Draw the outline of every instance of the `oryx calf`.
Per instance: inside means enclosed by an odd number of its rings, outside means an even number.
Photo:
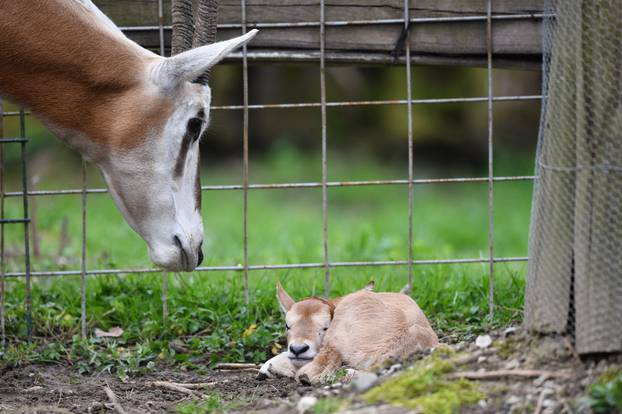
[[[285,326],[287,330],[287,350],[266,362],[260,369],[259,379],[276,375],[293,377],[302,382],[317,383],[332,375],[343,365],[360,370],[367,370],[388,360],[403,359],[415,352],[436,346],[439,340],[421,309],[411,297],[404,293],[374,292],[372,282],[366,288],[351,294],[331,300],[313,297],[296,302],[287,294],[280,284],[277,284],[277,297],[281,308],[285,315]]]

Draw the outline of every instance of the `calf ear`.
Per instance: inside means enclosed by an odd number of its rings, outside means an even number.
[[[372,280],[367,283],[367,285],[361,290],[368,291],[374,291],[375,283],[376,282]]]
[[[211,44],[193,49],[163,60],[157,67],[155,73],[155,81],[162,90],[170,90],[175,88],[184,82],[192,82],[208,69],[215,65],[228,54],[254,37],[258,31],[254,29],[243,35],[232,39]]]
[[[288,312],[294,304],[294,300],[290,297],[279,282],[277,282],[277,298],[279,302],[281,310],[284,314]]]

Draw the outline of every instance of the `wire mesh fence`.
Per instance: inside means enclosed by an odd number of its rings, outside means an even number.
[[[544,43],[545,79],[544,84],[546,98],[542,117],[537,160],[537,175],[529,250],[531,255],[526,302],[526,323],[532,329],[544,332],[570,333],[575,340],[579,354],[622,351],[622,280],[620,252],[622,248],[622,185],[621,172],[622,142],[619,131],[622,126],[621,96],[622,13],[615,1],[605,1],[595,5],[588,2],[567,2],[551,0],[546,2],[547,12],[557,18],[545,20]]]
[[[320,20],[316,22],[246,22],[246,0],[241,0],[240,24],[219,26],[238,29],[244,34],[249,28],[306,26],[318,29],[320,41],[318,53],[313,56],[319,58],[319,102],[256,104],[250,103],[248,88],[249,52],[245,45],[240,54],[242,72],[243,104],[212,106],[212,111],[242,111],[243,126],[242,155],[243,162],[242,181],[240,185],[203,185],[202,191],[234,191],[243,193],[243,262],[235,265],[226,264],[198,267],[195,272],[230,271],[241,272],[244,278],[244,297],[247,303],[251,295],[248,281],[254,271],[278,269],[322,269],[324,276],[324,290],[327,297],[331,291],[331,271],[336,268],[349,267],[400,266],[407,268],[407,281],[412,284],[416,265],[488,264],[488,311],[491,316],[494,312],[495,298],[494,291],[495,263],[526,262],[528,257],[495,257],[494,224],[494,184],[501,182],[532,181],[534,176],[495,176],[493,167],[494,133],[493,106],[497,102],[541,101],[541,95],[520,95],[494,96],[492,76],[493,68],[493,21],[513,19],[542,19],[544,14],[526,14],[494,15],[491,0],[487,0],[487,15],[453,17],[421,18],[411,15],[408,0],[404,0],[403,19],[387,19],[352,21],[326,21],[324,0],[319,1]],[[328,101],[327,96],[326,71],[326,28],[363,24],[402,26],[406,45],[410,45],[409,37],[413,27],[420,23],[444,23],[453,22],[480,22],[486,33],[486,50],[487,92],[485,96],[429,99],[414,99],[412,91],[417,86],[410,67],[413,60],[409,46],[405,47],[401,56],[386,58],[403,64],[406,86],[403,96],[396,99],[365,101]],[[81,286],[81,333],[83,337],[87,335],[86,281],[88,276],[136,273],[161,273],[158,268],[91,268],[87,262],[88,247],[86,243],[88,200],[91,195],[107,193],[105,188],[87,188],[87,165],[82,165],[82,188],[51,190],[28,190],[26,147],[29,139],[26,127],[27,111],[2,111],[0,119],[16,117],[20,120],[20,137],[3,137],[0,141],[0,223],[1,227],[0,254],[0,325],[3,341],[5,337],[4,316],[4,283],[9,278],[24,278],[27,292],[25,301],[28,339],[32,336],[32,300],[30,292],[33,277],[49,276],[54,277],[79,275]],[[377,107],[381,106],[401,106],[407,114],[407,179],[329,181],[327,112],[333,108],[344,107]],[[403,186],[407,187],[408,209],[404,221],[407,228],[407,257],[401,260],[347,261],[331,261],[329,238],[329,188],[365,186]],[[487,188],[488,240],[487,257],[463,258],[415,258],[413,242],[415,193],[418,186],[448,184],[453,183],[485,183]],[[415,179],[413,139],[413,106],[453,104],[487,104],[487,175],[482,177],[470,177]],[[248,229],[249,225],[249,192],[271,189],[320,189],[322,216],[322,260],[317,262],[295,263],[251,263],[249,259]],[[252,125],[249,121],[249,112],[273,109],[291,109],[296,108],[319,108],[321,113],[321,181],[250,184],[249,160],[252,138]],[[69,195],[81,196],[81,250],[80,267],[76,269],[51,269],[33,271],[30,266],[29,198],[56,197]],[[24,264],[22,270],[6,271],[4,264],[5,251],[4,230],[7,225],[24,225]],[[3,145],[21,145],[22,182],[20,191],[4,191],[4,164],[1,153]],[[164,26],[162,0],[158,4],[159,25],[122,28],[127,32],[138,30],[153,30],[159,33],[161,55],[165,53],[164,32],[171,28]],[[12,198],[21,198],[23,202],[23,217],[5,217],[4,202]],[[162,279],[162,311],[165,320],[167,313],[167,276],[164,272]],[[302,56],[291,54],[279,58],[292,61],[299,61]]]

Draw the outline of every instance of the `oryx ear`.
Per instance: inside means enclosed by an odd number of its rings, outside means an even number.
[[[232,39],[231,39],[196,48],[165,59],[159,63],[155,71],[155,81],[163,90],[170,90],[187,81],[191,83],[207,70],[216,64],[232,51],[250,40],[259,32],[256,28],[243,35]]]
[[[294,304],[294,300],[290,297],[279,282],[277,282],[277,297],[281,310],[284,314],[288,312]]]

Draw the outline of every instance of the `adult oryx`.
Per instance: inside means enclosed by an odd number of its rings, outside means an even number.
[[[205,71],[256,34],[256,29],[237,38],[197,48],[170,58],[163,58],[141,47],[124,36],[120,29],[89,0],[0,0],[0,95],[29,108],[63,141],[81,153],[99,167],[115,202],[129,224],[147,243],[152,260],[164,269],[190,271],[202,262],[203,229],[200,208],[199,139],[208,126],[211,93],[208,86],[192,83]]]

